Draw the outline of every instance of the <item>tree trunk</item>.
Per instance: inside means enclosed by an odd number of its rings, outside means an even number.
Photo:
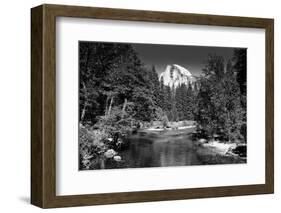
[[[127,99],[125,97],[125,99],[122,110],[122,119],[124,117],[127,103]]]
[[[87,96],[85,93],[85,98],[84,96],[85,99],[83,108],[81,113],[81,117],[80,120],[82,124],[85,116],[87,103]],[[86,87],[85,83],[83,81],[82,86],[83,84],[83,90],[85,91],[86,94]]]
[[[84,100],[85,98],[84,103],[84,105],[82,110],[80,120],[82,124],[85,116],[87,103],[87,97],[86,86],[84,81],[86,81],[85,77],[80,79],[82,82],[84,92],[85,90]],[[87,73],[88,66],[90,53],[90,49],[88,48],[87,47],[86,59],[85,63],[84,72]]]
[[[113,103],[114,99],[114,96],[111,97],[109,108],[108,111],[108,115],[110,115]]]
[[[109,114],[108,113],[108,107],[109,97],[108,95],[106,99],[105,110],[105,115]]]

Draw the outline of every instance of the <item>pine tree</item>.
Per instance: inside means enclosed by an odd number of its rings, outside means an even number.
[[[241,95],[240,90],[232,64],[229,62],[225,65],[223,57],[211,56],[204,70],[205,75],[200,81],[200,87],[197,99],[197,103],[196,120],[200,126],[212,136],[215,133],[221,134],[230,140],[234,141],[239,140],[246,140],[246,138],[241,135],[241,130],[243,123],[243,117],[244,113],[240,100]]]
[[[236,77],[237,81],[239,84],[241,94],[240,98],[241,102],[241,105],[243,109],[243,124],[241,128],[241,133],[246,139],[247,125],[246,126],[247,119],[246,115],[247,107],[247,49],[235,49],[234,51],[234,55],[233,59],[234,63],[234,70],[237,74]]]
[[[169,120],[172,120],[172,112],[171,114],[172,106],[172,92],[170,87],[168,86],[164,86],[164,98],[163,109],[167,115]]]
[[[184,98],[185,102],[186,109],[185,112],[185,119],[189,120],[193,120],[194,118],[194,114],[193,116],[194,112],[193,113],[194,109],[194,91],[193,91],[191,83],[189,81],[188,87],[186,89],[186,97]]]
[[[181,85],[175,89],[175,103],[177,114],[179,120],[183,120],[184,118],[184,96],[185,98],[184,89],[185,85]]]
[[[159,85],[159,105],[162,110],[165,111],[166,108],[165,103],[165,88],[163,80],[163,76],[160,80]]]
[[[246,93],[246,89],[247,65],[247,50],[245,49],[235,49],[234,51],[234,55],[233,59],[234,63],[234,68],[237,73],[237,81],[239,84],[240,90],[242,95],[245,95]]]
[[[151,84],[151,89],[153,92],[153,96],[154,96],[153,98],[157,107],[161,107],[162,101],[162,97],[163,99],[160,87],[160,83],[158,77],[157,70],[156,72],[155,66],[152,66],[150,70],[149,68],[149,80],[148,80]]]

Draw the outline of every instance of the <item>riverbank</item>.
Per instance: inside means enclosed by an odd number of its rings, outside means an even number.
[[[192,126],[183,126],[175,128],[170,128],[172,127],[166,128],[157,128],[153,127],[145,129],[148,131],[159,131],[174,130],[182,130],[194,128],[197,126],[194,125]]]
[[[195,129],[195,126],[188,126],[175,129],[177,128],[171,129],[173,128],[153,128],[139,129],[137,132],[141,134],[145,134],[149,135],[153,137],[154,136],[160,137],[177,136],[184,135],[192,133]]]
[[[227,143],[222,142],[213,140],[208,142],[200,142],[200,140],[198,140],[197,143],[199,146],[207,148],[211,150],[215,153],[224,156],[235,156],[243,158],[246,158],[247,154],[247,148],[246,144],[240,144],[227,142]]]

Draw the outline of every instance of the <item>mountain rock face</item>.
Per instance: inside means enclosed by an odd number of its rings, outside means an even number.
[[[175,64],[171,65],[167,65],[166,70],[159,75],[159,81],[161,81],[163,80],[164,85],[169,86],[172,90],[172,88],[176,89],[178,87],[183,84],[187,85],[190,83],[192,87],[193,87],[196,80],[189,71],[185,68],[179,65]]]

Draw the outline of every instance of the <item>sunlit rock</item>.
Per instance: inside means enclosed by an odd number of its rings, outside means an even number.
[[[202,144],[207,142],[207,140],[202,138],[197,141]]]
[[[110,149],[108,150],[104,153],[105,154],[103,155],[107,158],[113,158],[117,153],[112,149]]]
[[[118,162],[122,160],[121,156],[117,156],[117,155],[113,157],[114,160]]]

